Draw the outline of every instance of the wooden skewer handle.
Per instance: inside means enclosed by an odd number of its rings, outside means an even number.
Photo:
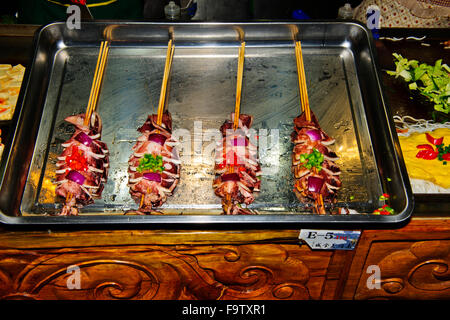
[[[101,86],[102,86],[104,73],[105,68],[109,50],[109,48],[108,44],[106,44],[103,51],[101,63],[97,82],[97,85],[95,89],[94,99],[91,108],[91,114],[96,109],[98,102],[99,95]]]
[[[244,66],[245,50],[245,42],[241,42],[241,47],[239,48],[238,63],[237,81],[236,92],[236,101],[235,105],[234,122],[233,127],[235,131],[238,128],[240,112],[240,108],[242,91],[243,71]]]
[[[305,112],[306,118],[307,121],[311,121],[311,115],[308,96],[307,89],[305,73],[301,46],[301,42],[297,41],[295,45],[296,58],[297,62],[297,66],[299,86],[300,91],[301,105],[302,112]]]
[[[90,95],[84,121],[84,125],[87,126],[89,123],[92,113],[95,109],[97,105],[98,97],[103,77],[105,65],[106,65],[106,58],[109,50],[109,46],[107,41],[102,41],[98,57],[94,75],[93,83],[92,83]]]
[[[172,40],[169,40],[167,52],[166,57],[166,61],[164,71],[162,84],[161,89],[157,115],[157,125],[161,125],[162,121],[162,118],[164,109],[166,97],[167,85],[168,80],[172,62],[173,59],[174,47],[172,44]]]

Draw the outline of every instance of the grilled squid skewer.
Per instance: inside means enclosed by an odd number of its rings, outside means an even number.
[[[223,137],[220,145],[216,147],[215,170],[216,176],[213,183],[213,188],[216,195],[222,198],[222,203],[223,213],[227,215],[255,214],[256,212],[242,206],[242,204],[248,205],[252,203],[260,190],[260,183],[261,169],[257,155],[257,147],[251,143],[248,135],[248,131],[251,126],[253,120],[252,116],[240,113],[238,129],[233,131],[233,125],[234,113],[231,113],[231,120],[227,120],[220,128]]]
[[[157,125],[157,114],[150,115],[142,127],[138,129],[141,134],[132,149],[133,153],[128,162],[128,185],[131,195],[139,205],[138,214],[148,214],[154,212],[158,212],[154,209],[159,207],[171,196],[179,181],[181,162],[175,144],[177,143],[172,137],[172,121],[170,113],[166,111],[163,115],[161,125]]]
[[[93,112],[87,125],[85,125],[85,114],[83,114],[67,117],[65,120],[75,126],[76,130],[70,139],[62,144],[64,150],[57,159],[56,168],[56,194],[66,200],[60,215],[78,215],[79,209],[84,206],[93,203],[95,199],[100,198],[105,184],[107,180],[109,167],[109,152],[106,144],[100,140],[102,128],[102,122],[98,113]]]
[[[294,193],[301,202],[308,203],[314,203],[316,212],[320,214],[325,214],[324,203],[335,203],[337,199],[337,192],[341,186],[340,174],[341,172],[335,161],[339,159],[335,152],[329,148],[336,141],[328,136],[319,126],[316,116],[311,111],[311,120],[308,121],[305,113],[294,119],[294,131],[291,136],[292,141],[294,145],[292,156],[292,171],[294,175]]]

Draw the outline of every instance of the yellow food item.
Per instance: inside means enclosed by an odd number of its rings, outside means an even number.
[[[411,134],[407,137],[403,136],[399,137],[400,144],[409,177],[412,179],[419,179],[429,181],[444,188],[450,188],[450,161],[447,161],[447,164],[437,159],[427,160],[416,157],[417,153],[423,149],[418,149],[417,146],[425,144],[432,145],[435,150],[437,148],[427,140],[425,133],[418,133],[416,132]],[[446,146],[450,144],[450,129],[446,128],[440,128],[428,133],[435,138],[439,138],[444,137],[443,144]]]
[[[12,65],[6,64],[0,64],[0,120],[11,120],[14,113],[19,93],[25,70],[23,66],[19,64],[13,67]]]

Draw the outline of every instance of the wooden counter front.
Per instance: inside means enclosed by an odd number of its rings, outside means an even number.
[[[286,299],[296,300],[313,299],[450,299],[450,218],[413,218],[408,225],[400,229],[363,231],[357,247],[354,251],[311,250],[307,245],[298,243],[298,230],[248,230],[244,231],[216,230],[144,230],[34,231],[14,231],[3,229],[0,233],[0,298],[9,299],[203,299],[211,300]],[[378,266],[381,280],[378,289],[367,285],[368,280],[373,274],[368,266]],[[73,288],[74,268],[79,270],[79,288]]]
[[[350,265],[352,252],[338,251],[312,251],[305,245],[298,245],[298,230],[272,231],[167,231],[119,230],[114,231],[33,232],[3,231],[0,235],[0,298],[7,299],[207,299],[245,300],[250,299],[333,299],[342,283],[344,272]],[[73,285],[73,270],[79,268],[79,289]]]
[[[344,299],[426,299],[430,300],[439,299],[450,299],[450,218],[414,218],[406,227],[395,230],[368,230],[363,232],[355,252],[342,297]],[[377,286],[371,285],[374,272],[370,266],[378,266],[380,278]]]

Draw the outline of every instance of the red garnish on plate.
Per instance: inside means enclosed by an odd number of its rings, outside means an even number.
[[[417,153],[416,157],[419,158],[426,160],[432,160],[437,158],[438,156],[438,152],[434,151],[435,150],[431,150],[425,149],[427,150],[421,150]]]
[[[417,148],[420,149],[434,150],[434,149],[431,145],[427,144],[423,144],[421,145],[417,145]]]
[[[427,140],[434,145],[437,146],[437,145],[441,145],[443,142],[444,137],[436,138],[432,137],[429,133],[426,133]]]
[[[443,143],[444,137],[435,138],[428,133],[426,133],[426,137],[429,142],[433,144],[436,148],[429,144],[423,144],[415,146],[419,149],[423,149],[416,154],[416,157],[426,160],[433,160],[437,158],[440,162],[441,160],[445,166],[450,159],[450,145],[446,146]]]

